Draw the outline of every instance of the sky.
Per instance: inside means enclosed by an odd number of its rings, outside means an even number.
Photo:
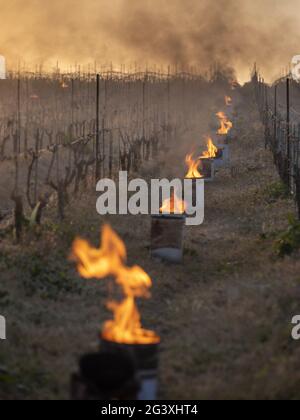
[[[76,62],[85,65],[89,63],[108,64],[144,67],[176,65],[180,68],[195,66],[205,69],[217,62],[235,69],[240,80],[246,80],[255,61],[268,79],[279,77],[281,71],[289,65],[293,56],[300,54],[300,0],[162,0],[25,0],[0,0],[0,54],[5,56],[10,67],[16,66],[19,61],[31,66],[42,63],[46,67],[54,66],[58,60],[61,67],[66,67]]]

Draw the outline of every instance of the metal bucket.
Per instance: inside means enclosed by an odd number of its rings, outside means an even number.
[[[201,171],[205,181],[210,182],[214,180],[215,170],[214,163],[214,159],[209,159],[201,158]]]
[[[137,396],[138,400],[157,400],[158,381],[159,343],[146,345],[144,344],[120,344],[101,339],[101,350],[112,353],[127,354],[131,357],[135,364],[140,385],[140,389]]]
[[[223,168],[228,166],[230,162],[230,152],[229,145],[227,144],[220,144],[222,145],[217,145],[218,151],[217,157],[214,160],[214,165],[215,169]]]
[[[157,259],[175,264],[181,264],[183,261],[183,229],[186,219],[185,215],[156,215],[152,216],[151,235],[151,258]]]

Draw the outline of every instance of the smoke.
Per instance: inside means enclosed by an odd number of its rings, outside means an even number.
[[[46,65],[55,64],[57,60],[63,65],[78,63],[108,63],[144,66],[176,65],[180,68],[191,66],[197,66],[204,69],[217,62],[234,67],[242,79],[247,78],[255,60],[269,78],[276,77],[282,68],[288,66],[293,55],[299,54],[300,37],[297,31],[300,21],[298,0],[243,0],[90,0],[53,0],[49,3],[42,0],[12,0],[8,1],[0,0],[1,12],[0,38],[2,42],[0,54],[5,55],[10,63],[15,65],[20,58],[30,64],[42,62]]]

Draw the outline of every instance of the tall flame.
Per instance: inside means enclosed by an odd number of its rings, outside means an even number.
[[[188,156],[187,154],[185,161],[188,168],[188,172],[185,177],[185,178],[190,179],[196,179],[203,178],[202,174],[200,173],[199,166],[200,162],[200,158],[194,159],[193,154],[189,154]]]
[[[220,112],[216,114],[220,121],[221,126],[217,133],[221,135],[227,135],[232,128],[233,127],[233,123],[228,119],[224,112]]]
[[[150,296],[149,291],[152,285],[152,281],[143,269],[138,266],[129,267],[126,265],[127,255],[125,244],[109,225],[104,225],[102,232],[102,243],[101,248],[97,249],[91,246],[87,241],[78,238],[73,242],[71,258],[77,263],[77,268],[79,273],[83,278],[88,279],[96,278],[101,279],[106,278],[111,276],[115,278],[116,282],[122,289],[125,296],[122,302],[118,302],[114,301],[108,302],[108,309],[112,311],[114,315],[114,319],[104,323],[102,333],[102,337],[109,341],[124,344],[151,344],[160,342],[159,337],[153,332],[142,328],[140,315],[134,298],[147,298]]]
[[[179,199],[175,193],[173,191],[173,193],[170,198],[166,199],[163,203],[162,207],[160,208],[160,212],[163,214],[184,214],[186,209],[186,204],[183,200]]]
[[[218,149],[214,144],[211,138],[208,138],[207,141],[207,150],[203,152],[202,158],[206,158],[207,159],[211,158],[212,159],[217,157]]]

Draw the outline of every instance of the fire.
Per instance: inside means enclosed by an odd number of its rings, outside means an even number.
[[[220,112],[216,114],[220,121],[221,126],[217,133],[217,134],[222,135],[227,135],[232,128],[233,127],[233,123],[228,119],[224,112]]]
[[[218,149],[214,144],[211,138],[208,138],[207,141],[207,150],[203,152],[202,158],[211,159],[215,158],[217,157]]]
[[[63,89],[67,89],[68,87],[68,85],[64,80],[61,85],[61,86]]]
[[[232,104],[232,98],[229,96],[225,96],[225,102],[226,106],[231,106]]]
[[[173,193],[170,198],[166,199],[159,211],[163,214],[184,214],[186,209],[186,204],[183,200],[179,199],[175,193],[173,191]]]
[[[193,154],[188,154],[190,155],[187,155],[185,160],[186,164],[188,167],[188,172],[185,178],[190,179],[196,179],[203,178],[202,174],[200,172],[199,168],[200,158],[196,159],[196,161],[193,157]]]
[[[80,275],[85,279],[114,277],[117,284],[121,287],[125,297],[121,302],[112,301],[108,302],[108,309],[112,311],[115,318],[104,323],[102,331],[102,337],[106,340],[122,344],[154,344],[159,342],[160,338],[153,332],[142,328],[141,319],[135,300],[137,298],[146,298],[150,297],[149,289],[153,286],[151,279],[141,267],[137,266],[129,267],[126,265],[127,255],[125,244],[109,225],[104,225],[102,232],[102,242],[101,247],[97,249],[91,246],[87,241],[78,238],[73,242],[71,258],[77,263],[77,269]]]

